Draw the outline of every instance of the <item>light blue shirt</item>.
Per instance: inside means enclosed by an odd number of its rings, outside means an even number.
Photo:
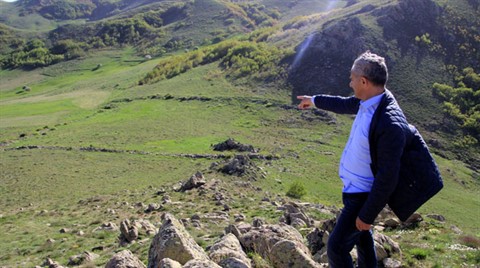
[[[343,193],[351,193],[370,192],[373,184],[374,178],[370,167],[371,161],[369,142],[368,138],[370,125],[373,115],[379,104],[381,99],[385,93],[384,93],[360,102],[360,106],[355,119],[353,123],[349,138],[347,142],[340,161],[339,170],[339,175],[344,184]]]

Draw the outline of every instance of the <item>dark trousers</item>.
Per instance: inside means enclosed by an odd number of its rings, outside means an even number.
[[[344,192],[342,196],[344,207],[329,238],[327,250],[329,265],[332,268],[344,268],[353,267],[353,264],[350,252],[356,244],[358,255],[358,267],[373,268],[377,267],[377,263],[373,237],[372,231],[359,231],[356,227],[355,222],[360,210],[368,197],[368,193],[358,193],[350,194]]]

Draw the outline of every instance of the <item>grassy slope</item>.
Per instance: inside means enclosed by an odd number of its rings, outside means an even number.
[[[49,31],[54,29],[58,26],[54,21],[48,20],[44,18],[38,14],[27,14],[24,16],[19,16],[20,12],[20,8],[14,3],[9,3],[0,1],[0,22],[4,23],[14,29],[22,31],[31,32],[44,32]]]
[[[40,264],[47,254],[66,265],[68,257],[100,245],[106,247],[95,264],[102,265],[108,260],[112,251],[118,250],[115,233],[92,231],[103,222],[111,221],[119,224],[125,217],[144,218],[159,223],[158,215],[144,213],[140,208],[118,205],[125,202],[129,204],[159,202],[154,194],[159,187],[170,187],[174,183],[186,179],[199,169],[207,172],[207,179],[221,179],[228,190],[236,187],[232,182],[237,179],[208,171],[213,160],[201,159],[195,160],[172,155],[182,153],[213,154],[210,145],[231,137],[261,149],[261,153],[279,155],[280,160],[256,163],[267,172],[266,178],[252,183],[263,191],[245,191],[250,198],[234,197],[235,211],[246,214],[249,220],[254,216],[262,216],[275,223],[280,214],[257,202],[265,196],[283,196],[291,182],[301,181],[307,188],[306,201],[340,206],[341,183],[336,177],[337,164],[351,123],[351,118],[332,115],[338,124],[326,124],[310,113],[252,102],[258,98],[288,104],[290,97],[285,89],[263,94],[259,89],[234,86],[224,79],[215,64],[201,67],[172,79],[145,86],[134,86],[140,74],[153,67],[156,61],[140,62],[127,50],[123,52],[106,51],[88,59],[71,62],[67,65],[44,68],[41,72],[53,76],[38,76],[38,83],[31,82],[32,91],[24,94],[14,94],[22,84],[11,83],[9,87],[2,87],[0,121],[10,122],[8,126],[2,125],[1,141],[11,141],[4,149],[25,145],[73,147],[72,152],[58,148],[40,150],[0,151],[2,185],[0,189],[0,229],[5,235],[0,246],[0,264],[10,266],[32,266]],[[478,234],[478,199],[479,187],[470,171],[459,164],[438,158],[447,187],[422,209],[422,213],[440,213],[448,219],[444,227],[438,227],[451,242],[438,242],[435,236],[430,243],[442,243],[443,250],[455,257],[455,261],[472,261],[471,257],[462,259],[458,252],[448,251],[448,244],[456,242],[448,227],[453,224],[471,234]],[[88,152],[76,150],[90,145],[109,149],[146,151],[151,155]],[[190,217],[199,208],[185,206],[165,208],[180,217]],[[146,262],[148,245],[137,244],[128,247]],[[209,232],[191,230],[201,245],[212,243]],[[194,194],[171,193],[173,201],[196,200]],[[210,101],[179,101],[176,97],[209,96]],[[47,129],[43,128],[45,122],[23,119],[41,115],[52,122]],[[86,235],[80,237],[72,233],[59,234],[61,228],[86,231]],[[114,109],[101,109],[107,102],[129,98],[132,102],[116,102]],[[0,77],[29,76],[29,73],[2,71]],[[176,98],[170,100],[141,98],[156,95],[170,94]],[[204,212],[216,211],[215,206],[207,201],[201,204]],[[96,197],[102,201],[83,204],[78,201]],[[213,233],[221,232],[221,226],[211,227]],[[100,63],[104,66],[96,71],[90,69]],[[27,133],[26,138],[18,139],[19,133]],[[45,241],[49,238],[56,240],[52,245]],[[108,213],[109,208],[116,209],[116,214]],[[405,249],[413,247],[405,240]],[[314,122],[306,121],[305,117],[314,118]],[[13,110],[22,112],[16,115]]]

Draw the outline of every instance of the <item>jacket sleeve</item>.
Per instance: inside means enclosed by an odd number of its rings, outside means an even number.
[[[342,114],[356,114],[359,108],[360,103],[360,99],[354,97],[354,96],[350,97],[346,97],[326,95],[314,95],[314,103],[317,108],[337,113]]]
[[[385,127],[380,129],[376,136],[376,143],[375,148],[370,148],[370,150],[376,150],[376,172],[374,175],[375,179],[370,193],[366,202],[360,211],[359,218],[367,224],[372,224],[377,216],[387,203],[391,195],[394,191],[397,185],[399,179],[401,160],[406,141],[404,130],[401,123],[392,123]]]

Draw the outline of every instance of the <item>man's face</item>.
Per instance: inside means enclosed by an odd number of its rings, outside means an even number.
[[[359,99],[364,99],[361,97],[363,97],[365,89],[365,83],[364,79],[366,79],[362,76],[361,76],[354,72],[351,72],[350,77],[350,87],[353,89],[355,97]]]

